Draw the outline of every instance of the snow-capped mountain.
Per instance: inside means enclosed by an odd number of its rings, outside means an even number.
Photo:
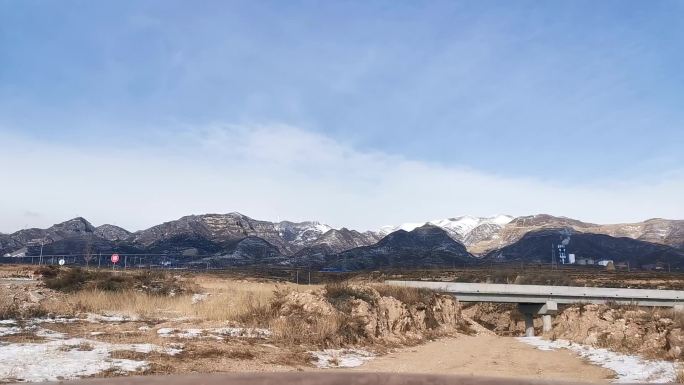
[[[499,215],[491,217],[482,217],[466,216],[413,223],[406,223],[396,226],[384,226],[380,228],[378,232],[383,235],[386,235],[399,230],[411,231],[417,228],[428,224],[439,227],[446,231],[449,236],[458,241],[463,243],[467,246],[482,239],[489,238],[496,234],[501,228],[513,220],[514,217],[507,215]],[[471,237],[471,234],[476,235]]]

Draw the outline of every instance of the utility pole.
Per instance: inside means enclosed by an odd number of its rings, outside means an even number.
[[[42,265],[43,259],[43,245],[44,241],[41,239],[41,245],[40,252],[39,265]]]

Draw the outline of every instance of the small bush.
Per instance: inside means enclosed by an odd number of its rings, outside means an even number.
[[[44,266],[40,266],[34,271],[34,275],[39,275],[45,278],[53,278],[57,276],[59,270],[60,269],[55,266],[51,265],[48,265]]]
[[[80,290],[83,286],[90,278],[88,272],[85,271],[79,268],[75,268],[71,269],[59,269],[57,274],[44,280],[46,287],[55,290],[65,292],[72,292]]]

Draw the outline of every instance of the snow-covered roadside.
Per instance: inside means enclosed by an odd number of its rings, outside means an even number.
[[[594,364],[611,370],[616,373],[616,378],[613,382],[622,383],[631,383],[635,382],[650,383],[664,383],[673,382],[676,377],[676,368],[674,363],[661,360],[646,360],[637,356],[620,354],[604,349],[574,343],[564,340],[554,340],[556,341],[545,340],[539,337],[518,337],[517,340],[535,347],[540,350],[554,350],[563,348],[574,352]]]
[[[310,352],[316,359],[314,365],[319,368],[348,368],[361,366],[365,362],[374,358],[374,355],[370,352],[358,349],[326,349],[321,351],[314,351]]]

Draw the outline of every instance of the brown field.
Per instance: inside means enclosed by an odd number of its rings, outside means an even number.
[[[373,344],[359,337],[363,326],[357,319],[343,314],[333,317],[309,318],[299,309],[287,317],[278,317],[271,309],[285,294],[325,288],[330,301],[364,298],[365,294],[338,283],[343,279],[372,286],[381,296],[395,298],[408,306],[421,306],[433,293],[420,290],[384,286],[381,282],[386,279],[423,279],[453,281],[630,287],[684,288],[684,276],[659,272],[608,272],[598,269],[566,268],[560,270],[529,266],[500,266],[463,269],[348,273],[342,274],[312,273],[310,286],[308,272],[300,271],[298,284],[296,271],[280,270],[244,270],[194,273],[179,271],[148,273],[137,271],[100,272],[89,270],[66,278],[41,280],[33,274],[36,266],[0,265],[0,319],[17,319],[18,326],[27,325],[20,333],[0,336],[0,342],[11,344],[41,344],[55,339],[50,335],[39,335],[38,330],[62,334],[64,339],[81,339],[61,349],[86,352],[97,348],[97,344],[151,344],[162,349],[181,349],[182,353],[171,355],[158,351],[140,352],[130,348],[117,348],[109,354],[110,359],[145,361],[150,365],[140,374],[173,374],[195,372],[320,370],[313,365],[314,357],[310,351],[330,347],[360,347],[381,356],[356,370],[387,371],[422,371],[465,374],[469,371],[491,369],[491,374],[531,378],[554,378],[605,381],[611,376],[603,369],[599,370],[568,353],[544,353],[505,337],[497,336],[478,325],[474,329],[462,328],[443,339],[438,335],[409,343]],[[492,355],[483,362],[468,352],[455,356],[464,347],[487,346]],[[435,364],[430,357],[444,349],[451,351],[458,360],[448,365]],[[241,335],[225,335],[216,331],[223,328],[244,328]],[[17,297],[28,303],[31,296],[38,298],[34,307],[17,306]],[[505,352],[513,349],[521,353],[516,360],[504,360]],[[93,376],[99,377],[123,374],[115,370],[105,370]],[[266,336],[258,334],[254,328],[267,328],[272,334]],[[64,317],[78,321],[52,321],[53,317]],[[424,344],[417,348],[406,347],[416,343]],[[84,276],[91,281],[81,282]],[[543,363],[542,356],[550,358]]]

